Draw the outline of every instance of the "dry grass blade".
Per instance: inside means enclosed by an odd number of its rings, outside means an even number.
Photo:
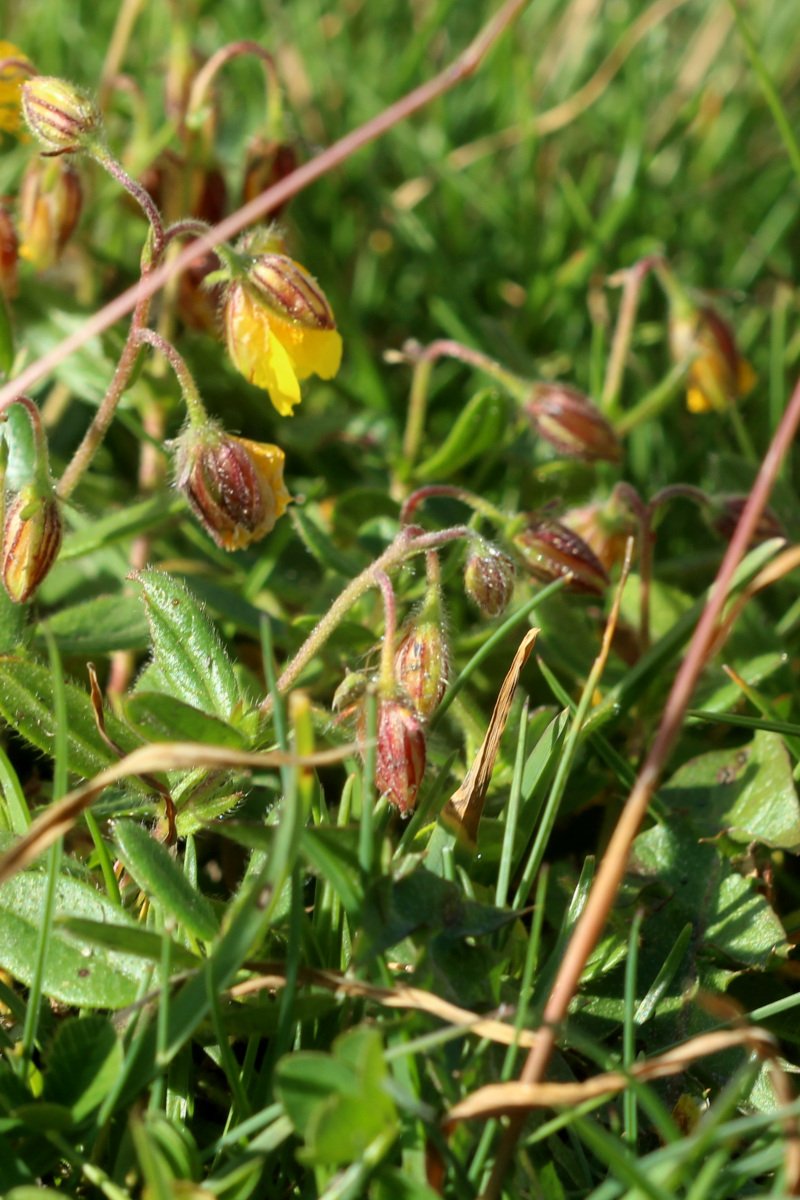
[[[342,761],[356,752],[357,746],[350,745],[301,757],[279,752],[243,752],[196,743],[156,743],[139,748],[69,793],[42,813],[31,825],[29,830],[0,859],[0,884],[22,870],[71,829],[81,814],[106,787],[124,778],[156,772],[203,767],[218,768],[282,766],[295,767],[315,767]]]
[[[666,1053],[634,1064],[628,1072],[616,1071],[604,1073],[577,1083],[536,1082],[526,1083],[515,1081],[482,1087],[454,1106],[447,1114],[446,1123],[478,1118],[484,1119],[545,1107],[573,1106],[604,1095],[612,1095],[626,1089],[631,1079],[646,1082],[680,1073],[697,1060],[733,1048],[749,1049],[760,1057],[776,1063],[777,1047],[773,1038],[763,1030],[751,1027],[727,1031],[717,1031],[701,1035]]]
[[[510,668],[499,691],[485,736],[463,783],[453,794],[443,814],[454,821],[470,840],[474,842],[501,739],[521,672],[527,661],[539,632],[538,628],[532,629],[523,638],[516,652]]]
[[[400,985],[394,988],[382,987],[346,977],[338,972],[301,968],[298,977],[300,983],[324,988],[344,996],[367,999],[388,1008],[409,1009],[427,1014],[471,1034],[504,1045],[518,1044],[529,1047],[533,1045],[536,1035],[528,1030],[517,1031],[514,1027],[496,1018],[481,1015],[451,1003],[434,994],[417,988]],[[232,987],[228,993],[233,997],[240,998],[262,990],[283,988],[286,982],[286,968],[284,964],[270,963],[263,966],[264,973]]]

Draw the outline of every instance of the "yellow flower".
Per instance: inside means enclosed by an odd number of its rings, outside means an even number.
[[[219,546],[228,551],[239,549],[258,541],[271,531],[291,499],[283,480],[285,454],[279,447],[229,435],[213,422],[201,427],[191,426],[176,441],[176,485],[184,494],[198,519]]]
[[[673,357],[677,363],[690,359],[686,404],[690,412],[699,413],[714,410],[721,411],[751,390],[756,380],[754,369],[740,354],[731,328],[712,307],[703,307],[680,315],[671,322],[670,341]]]
[[[270,253],[256,257],[246,278],[232,282],[227,291],[224,314],[227,344],[234,365],[252,383],[267,390],[274,406],[281,415],[290,415],[301,398],[299,382],[314,374],[326,380],[335,377],[341,361],[342,345],[329,304],[316,282],[302,266],[286,256]]]
[[[0,72],[0,129],[14,133],[21,127],[21,91],[22,85],[32,72],[15,65],[6,65]],[[27,56],[15,45],[7,41],[0,40],[0,60],[12,59],[25,63],[29,63]]]

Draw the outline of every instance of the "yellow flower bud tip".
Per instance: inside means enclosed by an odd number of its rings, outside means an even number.
[[[712,307],[706,306],[687,313],[681,313],[670,323],[670,346],[673,358],[677,362],[689,361],[687,396],[687,408],[694,413],[723,410],[737,399],[747,394],[754,385],[756,377],[752,368],[739,352],[732,328]]]
[[[201,431],[189,428],[177,441],[176,485],[183,492],[200,523],[221,548],[230,551],[246,547],[258,541],[270,532],[290,501],[290,496],[283,483],[284,453],[279,447],[255,442],[226,434],[213,425]]]
[[[83,192],[80,177],[76,170],[61,159],[39,159],[30,162],[22,181],[19,203],[19,223],[22,240],[19,252],[21,257],[30,262],[38,270],[46,270],[58,261],[79,220],[83,201]]]
[[[89,96],[63,80],[54,77],[38,76],[22,85],[22,110],[28,126],[44,147],[44,152],[53,155],[74,152],[81,149],[100,129],[102,120],[99,110]]]
[[[232,361],[241,374],[252,383],[268,392],[274,406],[281,415],[290,415],[301,399],[300,381],[314,374],[324,379],[331,379],[339,369],[342,350],[341,338],[335,328],[303,323],[287,314],[282,317],[266,299],[263,292],[245,282],[236,281],[228,287],[224,308],[224,322],[227,345]]]
[[[37,486],[32,484],[21,489],[8,508],[5,519],[3,534],[1,571],[3,584],[11,600],[16,603],[23,603],[30,599],[49,571],[57,556],[62,541],[62,524],[57,502],[52,494],[43,494]]]

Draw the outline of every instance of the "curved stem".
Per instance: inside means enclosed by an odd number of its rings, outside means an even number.
[[[253,41],[241,40],[222,47],[211,56],[194,79],[187,106],[187,121],[191,124],[204,105],[208,91],[215,77],[224,65],[236,58],[246,55],[254,55],[260,59],[264,69],[267,91],[266,125],[268,134],[273,136],[280,131],[282,112],[282,100],[280,83],[274,58],[264,47]]]
[[[97,163],[123,187],[142,209],[151,227],[152,236],[151,260],[154,266],[161,261],[165,245],[165,235],[163,223],[159,209],[145,188],[131,178],[121,165],[102,144],[95,144],[87,148]]]
[[[477,513],[488,518],[497,524],[504,525],[508,519],[504,513],[482,497],[476,495],[456,485],[429,485],[415,491],[407,498],[402,507],[400,515],[400,521],[402,525],[407,525],[420,504],[430,497],[442,496],[451,497],[460,501],[471,508]]]
[[[611,347],[599,407],[607,415],[615,410],[619,400],[627,357],[632,337],[642,284],[650,270],[654,268],[658,260],[653,255],[639,261],[622,273],[623,293]],[[616,283],[621,276],[616,276],[608,283]]]
[[[178,379],[191,423],[201,425],[208,423],[208,414],[202,402],[196,383],[183,358],[172,343],[150,328],[139,328],[132,334],[137,345],[146,344],[159,351],[168,361]]]
[[[506,369],[488,356],[477,350],[451,339],[438,339],[424,347],[415,342],[407,342],[404,348],[404,355],[414,366],[403,445],[403,467],[406,474],[410,472],[417,454],[424,429],[427,406],[428,390],[433,363],[441,357],[455,359],[483,372],[498,382],[518,400],[522,400],[530,388],[530,384]]]
[[[285,693],[361,597],[371,588],[379,585],[379,576],[399,566],[411,556],[434,549],[460,538],[473,538],[473,531],[465,526],[457,526],[434,533],[421,533],[414,526],[402,529],[387,549],[343,590],[283,671],[276,682],[277,693]],[[260,708],[263,713],[269,713],[273,703],[271,693],[262,702]]]

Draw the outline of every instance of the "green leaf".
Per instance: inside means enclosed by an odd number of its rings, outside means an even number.
[[[115,950],[156,963],[161,960],[164,935],[145,928],[68,916],[59,920],[59,926],[77,940],[86,944]],[[201,960],[181,943],[172,940],[170,953],[172,964],[183,969],[196,968],[201,965]]]
[[[332,1055],[310,1052],[299,1052],[281,1059],[276,1070],[276,1090],[295,1129],[306,1142],[302,1157],[313,1162],[340,1165],[357,1160],[374,1138],[392,1132],[397,1125],[396,1107],[387,1088],[388,1075],[380,1033],[370,1026],[356,1026],[335,1040]]]
[[[363,941],[359,946],[359,957],[362,961],[389,948],[417,930],[440,934],[448,940],[492,933],[517,918],[515,913],[466,899],[458,885],[442,878],[423,868],[419,868],[395,882],[388,878],[379,879],[370,889],[365,900],[362,918]]]
[[[51,674],[48,669],[34,660],[20,657],[0,656],[0,715],[27,741],[52,757],[54,742],[54,700]],[[67,743],[69,771],[73,774],[90,777],[117,760],[98,732],[91,702],[87,691],[70,682],[65,682],[67,717]],[[105,721],[107,734],[126,753],[141,745],[141,739],[113,715],[107,712]],[[132,778],[127,786],[141,789],[144,785]]]
[[[78,1006],[117,1009],[133,1003],[149,973],[149,966],[137,958],[107,948],[92,950],[78,945],[68,933],[56,924],[48,944],[43,981],[44,994],[57,1001]],[[0,965],[23,984],[29,984],[34,976],[39,928],[47,884],[46,875],[36,870],[11,878],[0,887]],[[62,877],[57,883],[55,917],[79,916],[98,921],[124,923],[124,914],[89,885],[68,877]]]
[[[338,1062],[328,1054],[312,1051],[299,1051],[281,1059],[276,1068],[276,1092],[296,1132],[304,1139],[314,1111],[332,1094],[342,1095],[355,1094],[358,1089],[357,1075],[348,1064]]]
[[[734,964],[764,968],[778,956],[785,957],[789,947],[780,921],[753,883],[735,871],[714,845],[699,841],[693,832],[685,826],[658,825],[640,835],[634,843],[631,868],[641,881],[650,879],[658,897],[658,920],[670,939],[687,922],[692,922],[696,940],[702,942],[705,951],[722,955]]]
[[[417,467],[414,473],[421,481],[437,478],[448,478],[467,464],[497,448],[507,427],[507,402],[495,389],[484,389],[473,396],[459,414],[443,443]]]
[[[46,1056],[46,1070],[43,1096],[45,1101],[61,1104],[70,1109],[74,1120],[80,1122],[99,1106],[115,1085],[123,1064],[123,1048],[112,1025],[106,1018],[95,1016],[68,1019],[60,1025]]]
[[[120,856],[127,870],[147,895],[160,906],[164,914],[175,918],[177,922],[198,938],[209,941],[214,938],[218,930],[218,923],[208,900],[194,888],[164,845],[153,838],[142,826],[131,821],[121,820],[114,823],[113,834]]]
[[[184,584],[164,572],[148,569],[137,573],[136,579],[142,586],[153,647],[154,659],[173,696],[201,710],[226,720],[230,717],[241,698],[233,667],[214,626],[199,603]]]
[[[138,597],[121,594],[98,597],[60,610],[39,623],[36,632],[42,645],[45,629],[52,633],[62,653],[72,655],[106,654],[119,650],[144,650],[149,644],[147,623]]]
[[[19,650],[27,622],[27,609],[25,605],[16,604],[11,601],[4,588],[0,587],[0,654],[12,653]]]
[[[228,723],[177,699],[159,692],[138,691],[124,701],[124,712],[131,724],[146,740],[159,741],[191,741],[235,749],[244,749],[247,743],[241,733]]]
[[[724,831],[734,841],[745,843],[756,841],[768,846],[797,852],[800,848],[800,810],[789,756],[781,737],[775,733],[758,731],[751,743],[739,748],[714,751],[695,758],[684,764],[662,789],[660,795],[672,810],[684,817],[701,837],[712,838]]]

